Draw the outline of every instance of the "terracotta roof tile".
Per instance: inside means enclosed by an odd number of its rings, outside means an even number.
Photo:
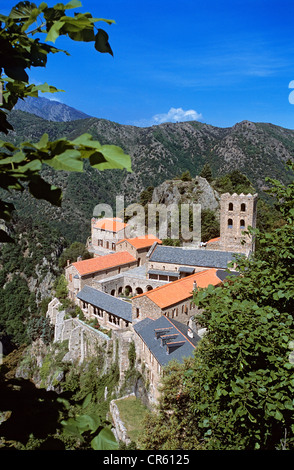
[[[112,268],[121,265],[122,265],[137,261],[134,257],[127,252],[117,252],[119,253],[114,253],[98,257],[80,261],[71,264],[78,270],[80,275],[84,275],[104,270]]]
[[[220,240],[220,237],[216,237],[216,238],[211,239],[206,242],[209,243],[215,242]]]
[[[94,228],[99,228],[99,229],[113,232],[117,232],[126,228],[128,224],[122,222],[121,219],[111,218],[104,218],[99,220],[94,224]]]
[[[217,269],[211,268],[172,282],[159,287],[134,297],[132,298],[135,299],[145,295],[157,305],[161,308],[165,308],[178,303],[188,298],[192,297],[193,285],[194,281],[196,281],[198,287],[204,288],[211,284],[215,286],[221,283],[221,279],[217,275]]]
[[[128,242],[137,249],[148,247],[150,247],[156,242],[160,244],[162,243],[162,241],[156,237],[152,235],[146,235],[146,236],[131,238],[126,238],[116,243]]]

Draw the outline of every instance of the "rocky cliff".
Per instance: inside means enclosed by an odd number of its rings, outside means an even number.
[[[179,179],[169,180],[165,181],[154,189],[151,202],[155,204],[164,204],[168,205],[173,204],[178,204],[191,203],[200,204],[202,209],[205,210],[209,209],[218,214],[219,212],[219,206],[220,196],[218,192],[212,188],[212,187],[204,177],[197,176],[189,181],[183,181]]]

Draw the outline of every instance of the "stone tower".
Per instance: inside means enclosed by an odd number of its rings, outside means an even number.
[[[226,193],[221,195],[220,206],[220,248],[226,251],[230,251],[248,254],[254,250],[254,240],[251,236],[242,234],[242,232],[247,231],[249,226],[250,227],[256,228],[256,222],[257,202],[258,194],[245,194],[241,193],[240,195]]]

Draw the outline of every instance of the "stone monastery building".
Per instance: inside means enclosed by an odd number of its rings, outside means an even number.
[[[163,368],[173,357],[180,361],[192,354],[203,332],[197,322],[198,311],[192,300],[196,289],[219,285],[229,276],[239,275],[234,269],[234,261],[236,254],[250,255],[254,248],[254,240],[243,232],[250,226],[254,228],[256,224],[256,213],[257,195],[225,194],[221,196],[220,236],[198,247],[178,247],[166,246],[154,235],[132,238],[124,238],[126,225],[119,219],[92,219],[92,235],[87,247],[95,254],[92,259],[76,261],[67,265],[65,271],[70,297],[82,310],[87,319],[95,318],[103,329],[131,332],[136,348],[136,356],[140,364],[145,364],[145,373],[151,385],[153,399],[157,400],[157,384]]]

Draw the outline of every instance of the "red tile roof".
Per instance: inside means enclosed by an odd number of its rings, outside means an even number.
[[[211,239],[206,242],[209,243],[215,242],[220,240],[220,237],[216,237],[216,238]]]
[[[89,259],[76,262],[71,264],[78,270],[80,275],[84,275],[92,273],[101,271],[129,263],[136,262],[135,258],[127,252],[118,252]]]
[[[162,241],[156,237],[152,235],[147,235],[145,236],[138,237],[132,238],[126,238],[116,243],[118,244],[123,242],[127,242],[129,243],[137,249],[139,249],[152,246],[154,242],[160,243],[161,245]]]
[[[94,223],[94,227],[103,230],[107,231],[116,232],[123,230],[128,224],[122,222],[121,219],[111,218],[103,218]]]
[[[173,305],[192,297],[194,281],[197,283],[197,287],[204,288],[211,284],[215,286],[222,282],[216,274],[217,269],[211,268],[194,274],[172,282],[156,288],[150,291],[138,295],[132,298],[136,299],[143,296],[149,297],[148,298],[161,308],[165,308],[171,305]]]

